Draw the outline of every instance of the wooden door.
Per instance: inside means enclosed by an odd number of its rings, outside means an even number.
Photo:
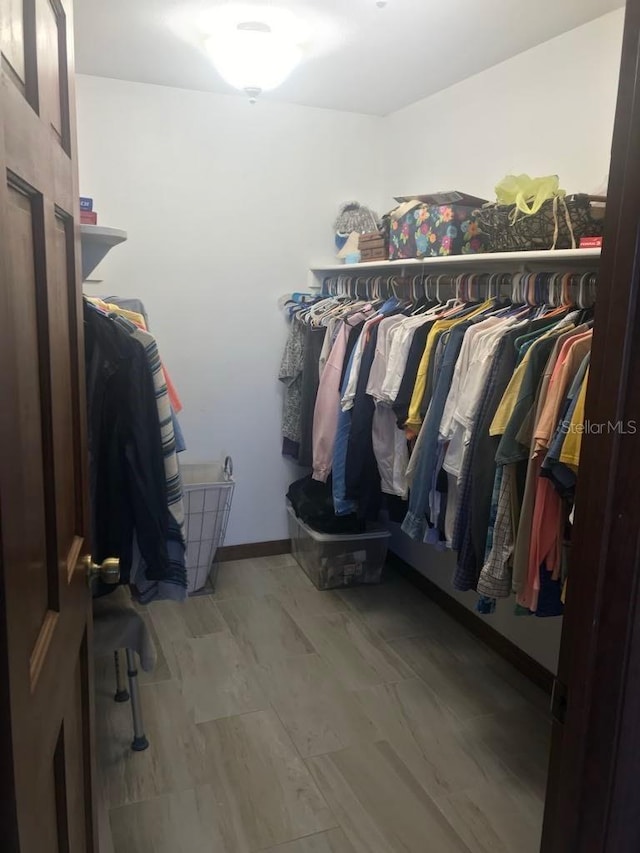
[[[583,438],[569,584],[557,684],[554,729],[542,849],[546,853],[581,853],[607,851],[639,853],[640,843],[640,603],[640,0],[628,0],[608,197],[606,232],[598,288],[598,297],[585,417],[587,422],[620,425]]]
[[[72,59],[73,35],[70,0],[0,0],[0,685],[0,847],[4,853],[84,853],[95,850],[92,799],[92,704],[90,599],[81,557],[87,553],[87,470],[77,180]]]

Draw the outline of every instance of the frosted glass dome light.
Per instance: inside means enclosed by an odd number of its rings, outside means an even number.
[[[211,36],[206,41],[206,48],[214,65],[223,78],[235,88],[245,91],[253,102],[261,92],[274,89],[281,85],[302,59],[302,50],[293,41],[274,32],[268,24],[260,22],[242,22],[234,29]]]

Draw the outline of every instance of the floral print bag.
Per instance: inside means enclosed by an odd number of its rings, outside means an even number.
[[[437,205],[420,203],[398,216],[391,214],[389,227],[390,231],[389,246],[390,260],[433,257],[460,254],[472,254],[486,251],[486,239],[480,229],[474,213],[477,207],[457,204]]]

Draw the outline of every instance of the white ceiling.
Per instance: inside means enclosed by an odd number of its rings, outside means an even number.
[[[385,115],[451,85],[538,44],[624,5],[624,0],[388,0],[386,8],[378,9],[374,0],[253,0],[252,6],[260,11],[282,7],[296,14],[309,34],[305,61],[279,89],[262,97],[280,101],[370,114]],[[202,49],[203,37],[210,31],[221,8],[231,5],[223,0],[80,0],[75,4],[77,69],[80,73],[220,93],[235,93],[218,74]]]

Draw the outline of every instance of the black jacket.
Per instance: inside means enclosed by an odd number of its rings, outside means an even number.
[[[153,381],[142,345],[132,338],[115,323],[85,301],[84,308],[91,502],[92,506],[92,556],[97,563],[108,557],[119,557],[121,564],[121,583],[128,583],[131,568],[133,535],[135,529],[140,551],[147,565],[147,577],[154,580],[166,580],[170,572],[167,550],[168,508],[160,428]]]

